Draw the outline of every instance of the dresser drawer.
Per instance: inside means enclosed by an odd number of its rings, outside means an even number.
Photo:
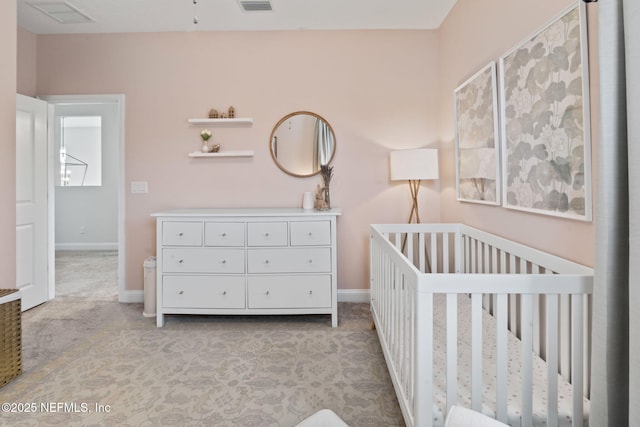
[[[287,222],[251,222],[247,224],[248,242],[248,246],[287,246],[288,242],[287,227]]]
[[[248,278],[248,308],[316,308],[331,307],[332,302],[331,293],[331,277],[327,275],[318,275],[314,276],[254,276]]]
[[[245,240],[245,223],[234,222],[229,223],[205,222],[205,246],[219,246],[223,247],[244,246]]]
[[[162,266],[163,272],[178,273],[244,273],[245,258],[243,249],[190,248],[177,248],[173,249],[163,249],[163,253]]]
[[[163,221],[162,236],[162,244],[169,246],[202,246],[203,237],[202,226],[202,222],[176,221]]]
[[[331,232],[330,221],[298,221],[290,223],[291,246],[298,246],[329,245],[331,242]]]
[[[171,308],[245,308],[245,276],[163,276],[163,306]]]
[[[311,273],[331,271],[331,248],[297,248],[295,249],[260,249],[248,250],[247,261],[248,269],[248,273],[301,273],[306,272]]]

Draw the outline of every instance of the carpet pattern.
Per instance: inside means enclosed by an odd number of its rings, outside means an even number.
[[[4,413],[0,415],[0,424],[16,426],[48,425],[53,426],[164,426],[293,426],[316,411],[324,408],[333,409],[349,426],[404,426],[402,417],[375,331],[371,329],[371,318],[368,304],[339,303],[339,328],[330,328],[330,316],[167,316],[165,328],[155,328],[155,318],[142,317],[142,304],[121,304],[113,301],[66,295],[23,314],[23,374],[0,390],[0,403],[36,403],[38,411],[30,413]]]
[[[56,251],[55,261],[56,265],[56,295],[80,297],[93,300],[117,301],[118,296],[117,281],[118,251]]]

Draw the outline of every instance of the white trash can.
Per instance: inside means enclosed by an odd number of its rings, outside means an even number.
[[[143,316],[148,317],[156,317],[156,256],[150,256],[143,262],[144,272],[144,307]]]

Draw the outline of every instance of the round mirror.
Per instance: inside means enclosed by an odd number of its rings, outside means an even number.
[[[273,160],[279,168],[288,174],[299,177],[307,177],[319,174],[321,165],[328,165],[332,160],[335,153],[335,138],[333,130],[327,121],[317,114],[305,111],[299,111],[284,116],[275,126],[270,137],[270,150]]]

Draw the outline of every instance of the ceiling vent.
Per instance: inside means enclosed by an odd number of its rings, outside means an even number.
[[[46,3],[27,3],[31,6],[53,19],[61,23],[66,24],[91,23],[95,22],[93,19],[67,2],[55,2],[53,3],[50,2]]]
[[[244,12],[260,12],[271,11],[273,10],[270,1],[266,0],[251,1],[247,0],[237,0],[240,6]]]

